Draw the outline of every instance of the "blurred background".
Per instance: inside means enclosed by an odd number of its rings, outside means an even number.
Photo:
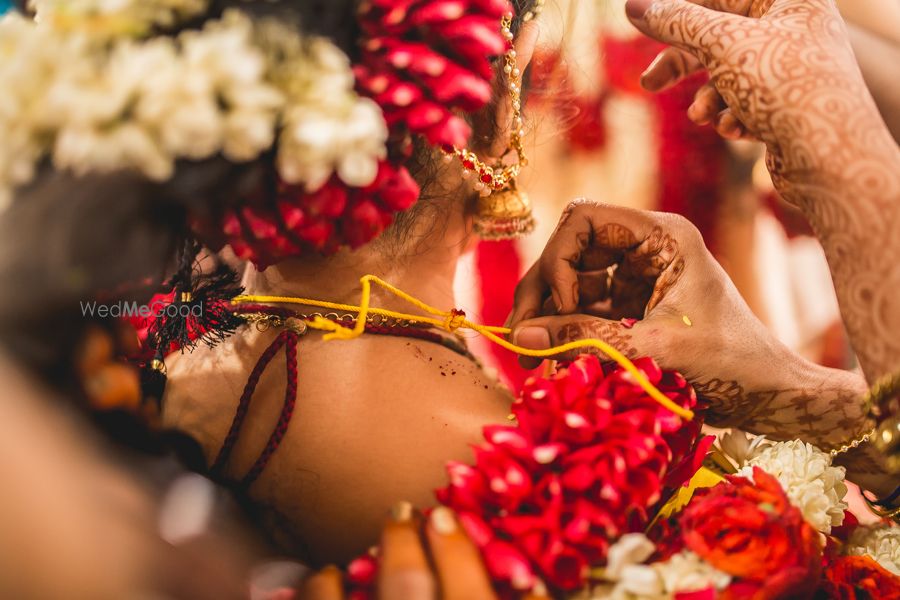
[[[677,212],[694,222],[757,316],[788,346],[813,361],[832,367],[852,368],[856,365],[842,327],[828,269],[821,249],[802,218],[774,192],[763,162],[763,148],[754,142],[726,142],[710,127],[696,127],[685,115],[694,93],[705,82],[703,75],[662,94],[647,94],[637,84],[641,72],[660,48],[637,33],[624,18],[624,0],[548,0],[540,21],[540,43],[531,75],[527,114],[529,164],[519,182],[531,197],[538,225],[532,236],[516,241],[481,242],[463,258],[457,277],[458,304],[479,322],[499,325],[506,321],[517,280],[538,256],[568,201],[580,197],[637,208]],[[33,397],[35,403],[0,402],[0,422],[8,424],[0,438],[0,451],[9,457],[26,456],[28,460],[7,460],[0,464],[0,477],[36,494],[4,493],[0,501],[0,537],[17,540],[15,555],[3,555],[12,545],[0,545],[0,598],[120,598],[139,579],[165,597],[226,599],[264,549],[234,516],[237,512],[223,492],[204,479],[184,473],[169,456],[150,462],[123,452],[112,465],[107,451],[81,423],[37,400],[48,395],[6,368],[0,359],[0,376],[7,399]],[[900,51],[900,0],[842,0],[838,3],[847,21],[862,70],[895,137],[900,133],[900,93],[894,91]],[[472,337],[474,351],[515,389],[528,375],[511,354]],[[300,575],[297,564],[275,563],[256,570],[254,598],[268,597],[264,589],[290,586]],[[179,548],[179,556],[162,558],[162,542]],[[145,475],[139,483],[125,474],[138,469]],[[0,15],[11,8],[11,0],[0,0]],[[100,582],[92,573],[111,574]]]

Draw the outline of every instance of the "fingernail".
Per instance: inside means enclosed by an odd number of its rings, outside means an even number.
[[[665,80],[656,69],[663,58],[662,54],[659,54],[654,60],[643,72],[640,77],[640,83],[643,88],[648,91],[656,91],[661,87]]]
[[[393,506],[391,510],[392,519],[398,522],[407,522],[411,520],[413,512],[413,508],[412,504],[406,501],[400,501]]]
[[[550,347],[551,343],[549,333],[544,327],[525,327],[516,332],[514,343],[518,345],[533,349],[545,349]]]
[[[699,113],[700,109],[696,101],[693,101],[689,106],[687,110],[687,115],[690,120],[695,121],[700,117]]]
[[[439,506],[433,510],[430,516],[430,522],[435,531],[442,535],[451,535],[457,531],[457,524],[454,516],[451,510],[443,506]]]
[[[551,290],[551,296],[554,306],[558,313],[562,313],[563,306],[559,295],[556,290]]]
[[[653,0],[628,0],[625,6],[626,13],[629,18],[638,20],[642,20],[647,11],[653,3]]]

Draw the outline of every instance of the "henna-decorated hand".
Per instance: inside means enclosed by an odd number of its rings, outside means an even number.
[[[591,337],[605,340],[630,357],[651,356],[664,368],[681,371],[710,404],[709,421],[722,425],[745,425],[763,411],[774,409],[768,405],[772,390],[800,389],[810,379],[805,370],[814,368],[779,343],[749,309],[731,281],[706,248],[697,229],[683,217],[577,200],[570,204],[537,263],[528,272],[518,286],[510,322],[516,343],[535,349]],[[862,417],[858,402],[849,406],[843,427],[857,431]],[[524,366],[536,367],[537,359],[522,358]],[[782,422],[778,425],[789,429],[792,422]],[[836,442],[845,434],[838,432]]]
[[[510,322],[515,342],[526,347],[542,349],[585,338],[600,338],[630,357],[651,356],[664,368],[681,371],[709,404],[706,419],[712,424],[739,427],[775,439],[802,439],[825,449],[837,447],[870,429],[861,400],[867,385],[858,374],[818,366],[802,359],[778,342],[751,312],[724,271],[707,250],[697,229],[680,215],[642,211],[579,200],[570,204],[537,263],[529,271],[518,286]],[[867,445],[840,458],[854,481],[880,494],[893,490],[881,457]],[[525,366],[535,367],[535,359],[523,359]]]
[[[889,133],[864,82],[850,46],[846,30],[833,0],[629,0],[625,8],[633,24],[646,34],[675,47],[660,55],[643,76],[643,84],[650,89],[662,89],[694,70],[707,69],[711,84],[701,90],[688,114],[698,122],[714,121],[720,133],[728,137],[753,136],[766,143],[768,167],[778,190],[785,199],[800,207],[822,244],[831,269],[843,319],[865,375],[870,382],[900,368],[900,341],[895,333],[900,325],[900,296],[895,291],[900,283],[900,238],[896,234],[900,221],[900,149]]]
[[[835,129],[834,125],[844,119],[843,129],[858,126],[871,127],[871,114],[877,114],[855,59],[844,24],[833,0],[628,0],[626,11],[633,24],[644,33],[673,46],[659,55],[642,76],[642,85],[653,92],[673,85],[689,74],[705,69],[710,72],[711,82],[699,90],[687,114],[698,124],[714,123],[723,136],[733,138],[750,135],[766,142],[776,159],[791,161],[811,150],[816,137]]]
[[[651,356],[663,367],[680,371],[707,396],[712,405],[712,420],[722,424],[739,424],[754,413],[752,392],[770,387],[772,381],[760,381],[760,366],[788,353],[755,318],[724,271],[707,250],[697,229],[683,217],[576,200],[568,206],[540,258],[518,285],[511,321],[515,341],[527,347],[544,348],[594,336],[610,343],[630,357]],[[536,366],[537,359],[522,358],[524,366]]]

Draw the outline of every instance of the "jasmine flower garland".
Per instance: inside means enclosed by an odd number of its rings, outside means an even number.
[[[831,533],[831,527],[843,524],[844,511],[848,506],[844,499],[848,491],[844,481],[846,471],[844,467],[832,466],[832,456],[799,439],[758,447],[751,452],[745,464],[738,474],[752,479],[752,471],[755,466],[776,477],[786,492],[792,504],[800,509],[805,519],[818,530],[825,534]]]
[[[877,525],[875,526],[861,526],[854,531],[848,542],[846,553],[850,555],[866,555],[870,556],[883,567],[895,575],[900,576],[900,527],[893,525]]]
[[[0,127],[8,133],[0,150],[0,207],[10,199],[13,190],[32,181],[39,162],[49,157],[54,168],[81,174],[131,169],[157,182],[171,178],[178,159],[201,160],[220,154],[234,162],[254,161],[280,137],[278,164],[281,178],[315,191],[335,172],[348,186],[368,186],[376,177],[379,162],[386,157],[387,129],[377,104],[353,92],[353,76],[347,57],[325,38],[304,38],[288,27],[270,22],[255,23],[242,13],[233,9],[198,31],[186,31],[176,37],[161,36],[146,41],[123,37],[99,45],[95,36],[75,29],[55,30],[56,18],[34,22],[19,15],[6,16],[0,23],[0,85],[6,91],[0,102]],[[78,6],[96,5],[99,12],[129,3],[85,2]],[[148,3],[160,6],[180,3]],[[52,10],[57,5],[46,0]]]

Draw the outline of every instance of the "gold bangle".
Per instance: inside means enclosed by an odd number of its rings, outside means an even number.
[[[900,395],[900,371],[880,377],[866,394],[864,400],[866,412],[876,417],[882,416],[880,406],[884,401]]]
[[[898,406],[898,397],[900,397],[900,371],[879,378],[866,395],[864,400],[866,413],[876,420],[876,430],[872,440],[873,446],[884,454],[886,468],[890,472],[900,472],[900,406]],[[893,400],[893,406],[887,407]]]

